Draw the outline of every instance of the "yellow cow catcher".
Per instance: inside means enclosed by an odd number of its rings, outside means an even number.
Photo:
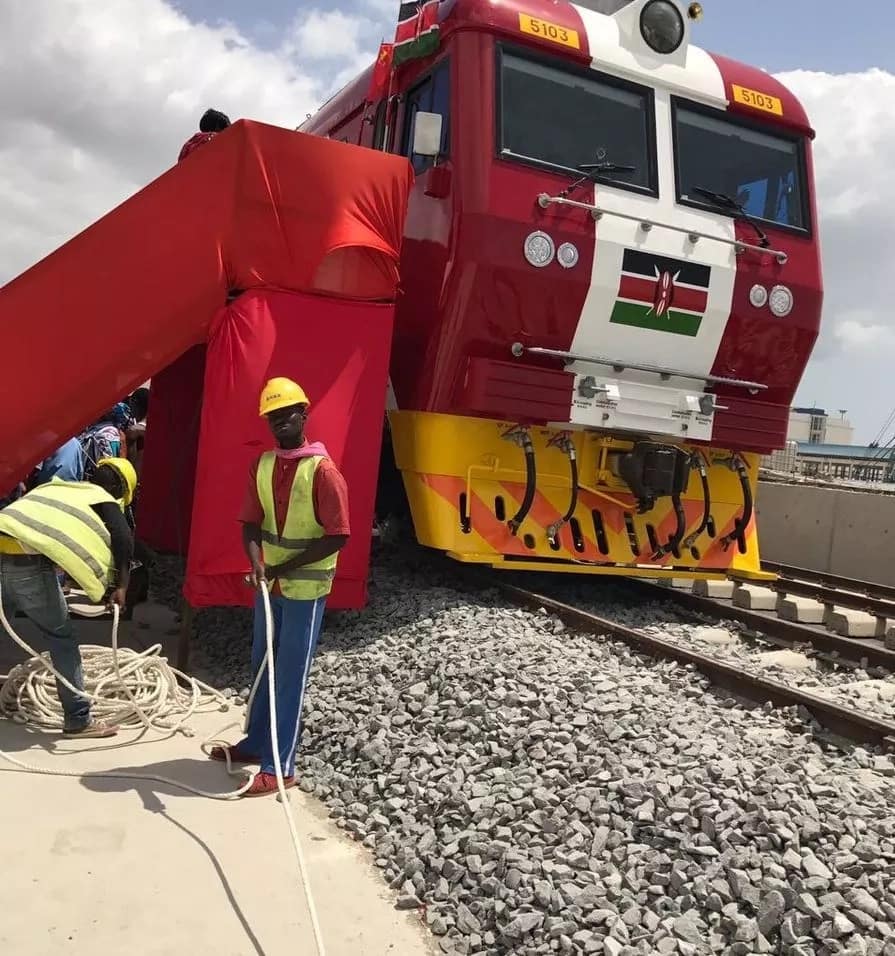
[[[4,611],[9,618],[19,609],[39,628],[48,643],[53,666],[73,688],[83,689],[81,657],[55,568],[62,568],[94,602],[101,601],[111,589],[114,603],[125,605],[133,547],[133,537],[122,510],[122,504],[132,499],[137,479],[130,462],[120,459],[107,459],[98,464],[92,483],[53,481],[36,488],[0,512],[0,582]],[[89,701],[59,682],[56,687],[64,710],[64,735],[72,737],[105,737],[113,735],[117,729],[91,719]]]
[[[261,455],[253,467],[242,512],[244,546],[252,568],[251,581],[258,589],[265,580],[272,582],[271,602],[275,632],[276,704],[280,758],[287,787],[294,784],[295,754],[299,739],[304,692],[322,622],[326,600],[335,578],[338,554],[349,536],[346,483],[322,444],[306,442],[304,432],[310,401],[302,388],[291,379],[279,378],[269,381],[260,399],[260,414],[266,418],[278,447]],[[213,748],[212,758],[261,763],[261,771],[246,796],[260,796],[277,792],[270,728],[267,681],[261,680],[254,698],[246,738],[235,746]],[[266,646],[264,611],[260,595],[256,603],[252,663],[256,678],[264,661]]]

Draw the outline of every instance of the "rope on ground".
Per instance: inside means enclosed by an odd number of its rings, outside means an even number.
[[[196,713],[228,710],[229,702],[219,692],[171,667],[161,653],[161,645],[155,645],[141,652],[120,648],[117,655],[109,648],[83,644],[81,648],[86,695],[93,701],[92,714],[96,719],[130,730],[146,728],[193,736],[193,732],[186,722]],[[56,689],[56,678],[48,654],[33,656],[26,662],[13,668],[0,690],[0,713],[17,722],[49,729],[62,729],[64,716]]]
[[[118,647],[119,608],[113,604],[112,649],[89,645],[81,646],[85,689],[76,688],[53,668],[48,655],[40,655],[17,634],[4,613],[0,586],[0,624],[13,641],[30,656],[28,661],[12,670],[0,689],[0,716],[48,728],[61,729],[64,715],[55,688],[56,680],[91,701],[92,716],[127,729],[154,729],[172,735],[178,732],[193,736],[186,723],[193,714],[211,709],[226,710],[229,706],[226,698],[215,689],[169,666],[158,644],[140,653]],[[277,785],[297,860],[318,956],[327,956],[303,852],[283,777],[277,732],[273,622],[267,583],[261,589],[266,627],[266,657],[254,681],[248,701],[246,723],[262,676],[267,672],[269,696],[271,739]],[[161,775],[111,771],[79,772],[33,766],[0,750],[0,757],[20,769],[32,773],[73,778],[126,779],[162,783],[213,800],[237,800],[251,787],[256,774],[250,774],[241,789],[224,793],[209,792]],[[205,753],[213,743],[224,747],[227,773],[234,776],[245,773],[232,767],[227,743],[216,738],[235,724],[229,724],[201,746]]]

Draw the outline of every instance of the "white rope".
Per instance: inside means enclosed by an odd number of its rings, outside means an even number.
[[[0,714],[18,722],[56,729],[64,726],[64,714],[56,692],[55,681],[91,701],[91,715],[127,729],[161,730],[169,736],[178,733],[194,736],[186,723],[194,713],[229,709],[228,700],[215,689],[171,667],[161,653],[161,644],[139,653],[118,647],[119,607],[113,604],[112,649],[90,645],[81,647],[85,689],[78,689],[53,668],[48,655],[40,655],[15,632],[3,610],[0,580],[0,624],[13,641],[30,656],[28,662],[13,668],[0,689]],[[264,581],[261,589],[266,629],[266,656],[251,688],[245,722],[247,726],[255,694],[266,669],[268,680],[271,739],[277,785],[297,859],[318,955],[326,954],[302,848],[284,783],[278,745],[272,613],[268,587]],[[126,779],[162,783],[209,799],[232,800],[240,798],[253,784],[256,774],[250,773],[243,787],[227,793],[209,792],[161,775],[107,771],[79,772],[39,767],[26,763],[0,749],[0,756],[20,770],[45,775],[75,778]],[[201,745],[206,755],[213,745],[222,746],[228,774],[234,775],[246,773],[232,767],[228,743],[215,738],[237,724],[230,724]],[[185,691],[177,678],[188,686]]]
[[[273,637],[273,621],[267,582],[262,582],[261,592],[265,618],[267,647],[266,657],[270,706],[270,717],[271,739],[275,772],[280,799],[283,806],[298,862],[317,949],[319,956],[325,956],[325,950],[309,879],[300,841],[285,788],[280,757],[275,705],[274,703],[276,694]],[[308,634],[308,640],[312,640],[314,635]]]

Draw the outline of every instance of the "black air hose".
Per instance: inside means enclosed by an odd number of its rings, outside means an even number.
[[[677,525],[675,531],[666,544],[658,549],[652,559],[657,560],[668,554],[679,555],[679,548],[686,529],[686,515],[682,504],[680,495],[676,493],[671,496],[671,498],[677,520]]]
[[[570,486],[571,490],[569,506],[565,515],[548,529],[548,538],[551,542],[555,542],[560,529],[571,521],[576,511],[579,497],[579,475],[575,447],[569,443],[568,450],[570,473]]]
[[[575,450],[573,446],[569,453],[570,472],[571,494],[569,507],[562,520],[563,525],[568,523],[574,515],[577,508],[579,493],[578,481],[579,477],[577,461]]]
[[[727,550],[734,541],[738,541],[742,552],[746,551],[745,533],[753,514],[753,497],[747,469],[741,459],[736,460],[736,470],[739,477],[743,496],[743,509],[741,517],[735,520],[733,531],[721,539],[722,549]]]
[[[710,489],[707,471],[704,460],[701,456],[697,455],[693,457],[697,462],[702,487],[704,508],[702,520],[698,528],[688,537],[684,543],[685,547],[692,547],[698,538],[708,527],[711,517],[711,504]]]
[[[530,437],[526,432],[522,439],[522,446],[524,451],[526,468],[526,486],[523,501],[517,513],[508,523],[508,527],[512,535],[516,535],[522,523],[529,513],[533,504],[536,490],[536,465],[534,448]]]

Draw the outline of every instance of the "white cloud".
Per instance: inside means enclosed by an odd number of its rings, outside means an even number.
[[[873,315],[866,312],[858,312],[842,318],[833,325],[833,334],[838,342],[846,349],[854,351],[868,350],[891,349],[895,343],[895,327],[874,321]]]
[[[331,64],[317,62],[314,77],[300,69],[286,48],[268,52],[257,49],[232,25],[194,24],[163,0],[33,0],[0,5],[0,198],[4,227],[0,234],[0,283],[7,280],[107,211],[174,163],[182,142],[195,131],[200,114],[208,105],[223,109],[233,118],[248,117],[294,128],[329,92],[329,77],[344,65],[344,49],[335,49]],[[350,21],[346,17],[342,31],[350,35]]]
[[[891,361],[895,356],[895,320],[890,307],[895,241],[892,224],[895,214],[895,181],[891,174],[891,157],[895,151],[895,114],[890,107],[895,95],[895,75],[879,69],[838,75],[798,70],[778,77],[800,97],[817,132],[814,150],[825,289],[825,305],[821,335],[799,395],[803,398],[834,407],[847,406],[858,427],[857,439],[873,435],[893,402],[889,386]]]

